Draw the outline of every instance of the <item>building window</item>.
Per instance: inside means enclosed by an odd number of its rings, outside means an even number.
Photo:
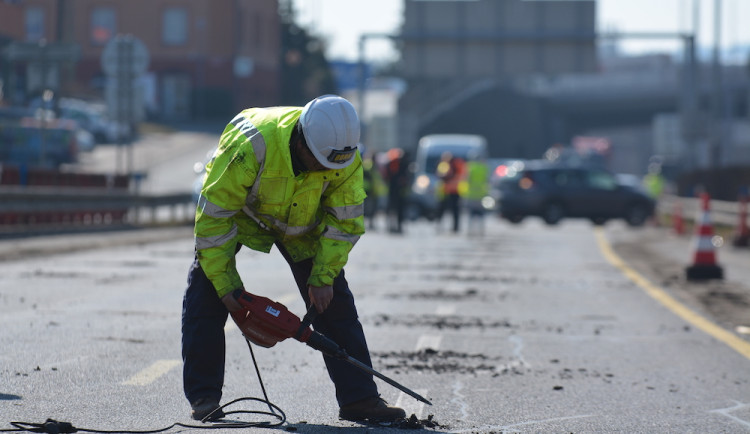
[[[115,10],[108,7],[98,7],[93,10],[91,17],[91,42],[95,45],[104,45],[117,34]]]
[[[165,9],[163,14],[162,37],[163,43],[167,45],[184,45],[187,41],[187,34],[188,30],[187,21],[187,9],[176,7]]]
[[[25,24],[26,40],[29,42],[37,42],[45,38],[44,29],[44,10],[40,7],[27,7],[25,13]]]

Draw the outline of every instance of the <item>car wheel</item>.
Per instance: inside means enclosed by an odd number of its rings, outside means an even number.
[[[510,215],[505,218],[509,221],[509,222],[513,224],[517,224],[521,223],[525,216],[517,214],[513,214],[515,215]]]
[[[555,202],[551,202],[545,206],[542,216],[543,220],[549,225],[557,225],[564,216],[564,210],[561,204]]]
[[[624,218],[627,224],[633,227],[641,226],[645,223],[649,216],[647,208],[642,204],[635,204],[630,206],[627,210]]]
[[[607,222],[607,218],[605,217],[594,217],[592,218],[591,219],[592,223],[597,226],[601,226],[605,224]]]

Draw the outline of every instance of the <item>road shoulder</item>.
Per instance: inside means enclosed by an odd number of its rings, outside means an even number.
[[[668,293],[678,301],[721,326],[736,333],[742,327],[750,326],[750,279],[747,275],[749,267],[741,265],[750,259],[750,251],[744,251],[725,245],[716,250],[717,265],[724,268],[725,280],[687,281],[685,270],[692,262],[692,241],[690,236],[678,236],[671,233],[668,227],[650,227],[634,230],[612,225],[606,228],[606,236],[610,242],[614,251],[635,270]],[[750,341],[750,335],[739,333],[745,339]]]

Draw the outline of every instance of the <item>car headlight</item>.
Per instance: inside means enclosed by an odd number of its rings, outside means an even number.
[[[413,191],[418,194],[423,194],[427,192],[430,185],[430,180],[429,176],[423,174],[423,175],[418,176],[415,180],[413,187]]]

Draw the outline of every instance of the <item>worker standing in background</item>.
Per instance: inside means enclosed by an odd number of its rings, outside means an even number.
[[[665,186],[665,180],[661,173],[661,163],[653,161],[648,165],[648,172],[642,180],[643,186],[648,194],[657,202],[657,207],[660,199],[664,192]],[[650,219],[654,225],[658,226],[659,224],[658,212],[655,212]]]
[[[439,190],[442,197],[440,204],[437,221],[438,229],[440,231],[442,227],[442,219],[446,210],[450,210],[452,217],[452,232],[458,233],[460,229],[461,200],[459,186],[466,176],[466,165],[463,159],[453,156],[450,152],[446,152],[441,155],[441,160],[437,167],[437,175],[441,183]]]
[[[650,196],[656,200],[659,200],[663,193],[665,184],[665,180],[661,174],[660,166],[651,164],[648,173],[644,176],[643,180],[643,184],[646,190]]]
[[[237,299],[247,291],[236,268],[236,254],[243,245],[255,250],[268,253],[275,245],[289,265],[301,295],[307,306],[314,306],[319,313],[312,323],[314,328],[344,348],[354,358],[371,367],[370,354],[344,270],[350,251],[364,231],[363,202],[365,196],[361,160],[357,148],[361,125],[354,107],[344,98],[325,94],[302,107],[249,108],[239,113],[225,128],[213,158],[208,164],[196,212],[195,233],[195,259],[190,269],[183,303],[182,326],[183,385],[194,419],[202,420],[213,412],[212,419],[223,417],[219,407],[224,379],[225,359],[224,326],[229,312],[241,312],[243,308]],[[373,377],[343,360],[323,356],[329,376],[334,383],[340,418],[351,420],[391,421],[406,416],[403,409],[389,406],[380,397]],[[262,292],[264,288],[249,287],[251,291]]]
[[[467,163],[467,174],[466,181],[461,184],[462,195],[465,199],[469,215],[468,218],[468,227],[467,231],[469,235],[475,234],[480,235],[484,235],[484,219],[485,209],[482,201],[489,193],[489,168],[487,164],[486,159],[477,155],[470,157]]]
[[[399,234],[403,233],[403,226],[405,215],[407,195],[410,184],[410,180],[408,164],[408,153],[399,148],[392,148],[387,153],[388,161],[386,167],[386,174],[385,176],[388,188],[388,196],[387,215],[388,229],[390,233]]]
[[[381,173],[380,168],[375,160],[373,153],[369,152],[363,152],[364,146],[360,145],[360,153],[362,156],[363,178],[365,192],[367,196],[364,201],[364,216],[368,230],[376,230],[375,221],[381,205],[381,198],[385,197],[387,193],[387,187]]]

